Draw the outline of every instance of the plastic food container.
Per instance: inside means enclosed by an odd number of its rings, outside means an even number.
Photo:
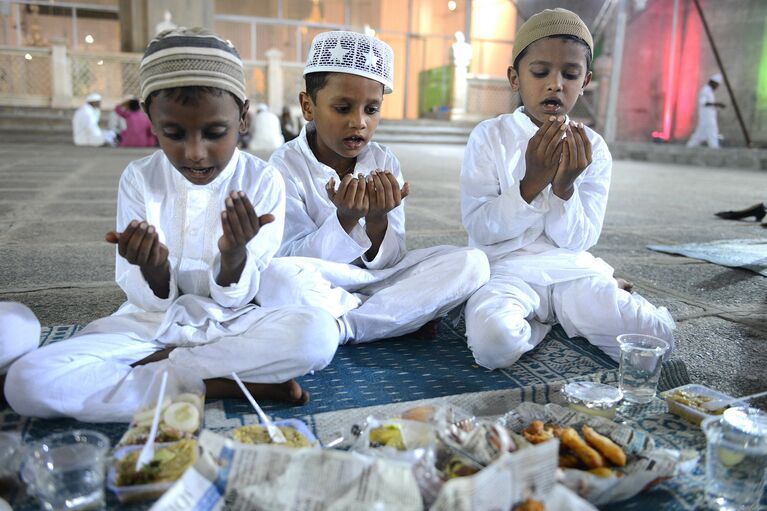
[[[162,496],[176,481],[172,481],[133,485],[117,486],[116,482],[117,474],[117,463],[130,453],[134,451],[139,451],[144,447],[132,445],[116,449],[113,454],[114,460],[108,471],[106,484],[107,488],[115,494],[121,503],[126,503],[141,502],[151,500],[155,500]],[[174,443],[159,443],[155,445],[155,451],[157,451]]]
[[[321,447],[320,443],[316,437],[309,428],[303,421],[296,419],[283,419],[285,420],[273,421],[274,426],[285,426],[293,428],[304,436],[313,447]],[[261,444],[265,446],[269,444]],[[256,425],[263,425],[261,424],[253,424]],[[254,445],[253,443],[248,445]]]
[[[609,385],[593,382],[573,382],[565,385],[561,391],[565,399],[571,408],[577,411],[591,415],[613,419],[618,405],[623,398],[623,394],[621,390],[615,387]]]
[[[689,384],[660,393],[662,397],[665,399],[670,412],[696,425],[700,425],[703,420],[709,417],[720,416],[721,414],[706,410],[694,405],[699,397],[701,402],[723,399],[733,399],[728,395],[702,385],[696,384]],[[688,403],[680,402],[680,397]]]

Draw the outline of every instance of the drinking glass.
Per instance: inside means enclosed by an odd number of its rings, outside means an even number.
[[[670,347],[666,341],[652,336],[640,334],[624,334],[617,337],[620,348],[619,387],[623,393],[625,400],[634,403],[649,403],[655,395],[660,374],[663,357]]]
[[[715,416],[705,419],[701,426],[707,438],[706,465],[706,497],[711,506],[722,511],[749,510],[756,509],[762,496],[767,478],[767,413],[754,408],[743,407],[727,409],[722,417]]]
[[[108,438],[99,432],[87,430],[77,430],[68,432],[52,434],[33,445],[25,458],[21,473],[32,494],[38,497],[45,511],[102,509],[105,503],[104,487],[105,471],[105,460],[110,446]]]

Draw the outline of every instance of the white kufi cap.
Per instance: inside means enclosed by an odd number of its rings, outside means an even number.
[[[346,31],[331,31],[318,34],[313,40],[303,75],[318,72],[334,72],[358,75],[383,83],[385,94],[391,93],[393,89],[393,50],[389,45],[378,39],[361,33]]]
[[[87,103],[101,101],[102,99],[101,95],[97,93],[93,92],[95,93],[91,93],[85,98]]]
[[[723,78],[722,74],[718,73],[715,74],[714,74],[710,77],[710,81],[713,81],[717,83],[717,84],[721,84],[723,80]]]

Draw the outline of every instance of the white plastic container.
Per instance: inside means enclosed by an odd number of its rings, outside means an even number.
[[[700,425],[703,420],[709,417],[721,416],[721,413],[713,413],[697,407],[677,401],[673,397],[681,392],[694,396],[699,396],[706,400],[733,399],[728,395],[702,385],[696,384],[688,384],[661,393],[661,397],[665,399],[670,412],[696,425]]]

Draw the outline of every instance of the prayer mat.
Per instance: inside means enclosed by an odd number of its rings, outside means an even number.
[[[709,262],[727,267],[742,268],[752,271],[763,276],[767,276],[767,239],[737,239],[733,240],[725,240],[703,243],[693,243],[681,245],[648,245],[649,249],[660,252],[684,256]]]

